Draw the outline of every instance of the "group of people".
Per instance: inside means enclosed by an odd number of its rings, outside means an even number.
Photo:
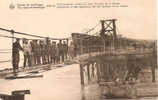
[[[15,42],[13,43],[12,54],[12,58],[13,70],[14,70],[18,69],[19,65],[20,58],[19,51],[21,50],[23,52],[24,56],[24,62],[23,64],[24,68],[27,66],[31,67],[32,66],[43,64],[47,64],[54,63],[54,64],[63,62],[67,59],[73,59],[74,57],[74,46],[72,41],[69,46],[68,44],[68,40],[66,41],[59,40],[59,43],[56,43],[56,41],[52,41],[47,38],[44,40],[33,40],[23,39],[22,41],[22,45],[21,47],[20,41],[21,40],[17,38]]]

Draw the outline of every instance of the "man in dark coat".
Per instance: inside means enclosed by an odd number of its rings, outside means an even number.
[[[67,59],[68,51],[68,46],[66,42],[64,40],[63,45],[63,50],[65,59]]]
[[[62,41],[61,39],[58,44],[59,56],[60,60],[58,60],[64,62],[64,53]]]
[[[45,47],[46,51],[46,55],[47,63],[50,63],[51,61],[51,51],[50,53],[51,49],[50,51],[51,47],[51,44],[49,38],[46,38],[46,46]]]
[[[21,40],[18,38],[17,37],[16,42],[13,43],[12,52],[12,59],[13,71],[16,76],[16,71],[17,71],[19,67],[19,63],[20,59],[19,52],[20,50],[24,50],[23,49],[20,44],[19,41]]]
[[[32,44],[31,47],[32,45],[32,50],[34,61],[34,65],[37,65],[37,40],[33,40]]]
[[[57,51],[56,42],[52,41],[51,48],[51,63],[54,63],[55,65],[57,58],[57,53],[56,49]]]
[[[35,65],[39,65],[40,63],[40,46],[37,42],[39,41],[37,40],[33,40],[32,49],[34,59],[34,63]]]
[[[41,50],[40,45],[38,40],[36,43],[36,52],[37,56],[36,54],[37,59],[37,63],[38,65],[41,64],[41,60],[40,57],[41,53],[40,50],[41,52],[40,48]]]
[[[46,50],[45,46],[44,41],[41,40],[40,43],[40,53],[42,60],[42,64],[46,64],[46,53],[45,50],[46,52],[45,48]]]

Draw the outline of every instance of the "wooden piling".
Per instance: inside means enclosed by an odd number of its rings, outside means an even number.
[[[90,73],[90,64],[87,64],[87,72],[88,80],[88,84],[91,80]]]
[[[84,85],[84,75],[83,66],[84,68],[83,64],[80,64],[80,75],[81,81],[81,85]]]

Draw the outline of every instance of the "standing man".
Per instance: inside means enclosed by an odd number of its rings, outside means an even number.
[[[40,48],[41,50],[40,46],[39,42],[41,42],[37,40],[36,45],[36,50],[37,56],[36,54],[37,59],[37,63],[38,65],[41,64],[41,58],[40,60],[41,53],[39,52],[41,52]]]
[[[68,53],[68,42],[67,44],[64,40],[63,45],[63,50],[65,59],[67,59]]]
[[[17,71],[19,67],[19,63],[20,59],[19,52],[20,50],[24,50],[23,49],[20,44],[19,42],[20,40],[18,37],[14,43],[13,42],[12,53],[12,60],[13,68],[13,72],[15,76],[17,75]]]
[[[50,53],[51,49],[50,51],[51,47],[51,44],[49,38],[46,38],[46,54],[47,62],[49,65],[51,57],[51,51]]]
[[[34,56],[34,41],[30,41],[31,51],[31,57],[30,55],[31,62],[31,66],[34,66],[35,64],[35,63],[34,59],[35,61]]]
[[[37,65],[37,40],[33,40],[32,47],[32,51],[34,59],[34,65]]]
[[[59,62],[60,64],[60,59],[59,52],[59,48],[57,44],[56,46],[56,52],[55,57],[57,65]]]
[[[23,43],[24,57],[24,64],[23,62],[24,69],[26,66],[27,63],[30,68],[31,64],[31,45],[29,44],[27,39],[25,39],[24,38]]]
[[[63,60],[61,61],[64,62],[64,54],[62,41],[61,39],[58,44],[59,56],[59,61]]]
[[[40,63],[40,54],[39,56],[40,49],[39,51],[40,47],[37,40],[34,40],[33,42],[33,46],[32,50],[34,58],[35,65],[39,65]]]
[[[42,60],[42,64],[46,64],[46,60],[45,55],[46,54],[45,49],[45,45],[43,40],[40,40],[40,53]]]
[[[56,42],[52,41],[51,50],[51,63],[54,63],[55,65],[57,57],[56,54],[57,56],[56,46]]]

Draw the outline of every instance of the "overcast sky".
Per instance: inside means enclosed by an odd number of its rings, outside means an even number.
[[[113,18],[117,19],[116,25],[117,27],[118,33],[123,35],[123,36],[132,38],[141,39],[155,39],[156,37],[156,0],[113,0],[113,1],[128,5],[128,7],[124,8],[101,8],[81,9],[77,8],[73,9],[67,8],[69,9],[58,9],[54,8],[44,9],[23,9],[25,10],[17,9],[12,9],[14,10],[9,9],[9,4],[26,3],[33,2],[31,3],[36,3],[40,2],[46,4],[52,4],[56,2],[58,2],[54,0],[52,3],[52,0],[0,0],[0,27],[4,28],[13,29],[20,32],[24,32],[37,35],[53,37],[61,37],[61,38],[70,36],[72,32],[82,32],[87,29],[91,28],[96,25],[99,21],[101,19],[108,19]],[[8,44],[11,43],[6,40],[7,39],[0,38],[0,42],[1,48],[8,48]],[[91,0],[93,1],[88,1],[91,2],[110,2],[110,0]],[[86,0],[71,0],[71,2],[86,2]],[[9,34],[0,30],[0,34],[7,34],[5,35]],[[70,2],[70,0],[63,0],[63,2]]]

